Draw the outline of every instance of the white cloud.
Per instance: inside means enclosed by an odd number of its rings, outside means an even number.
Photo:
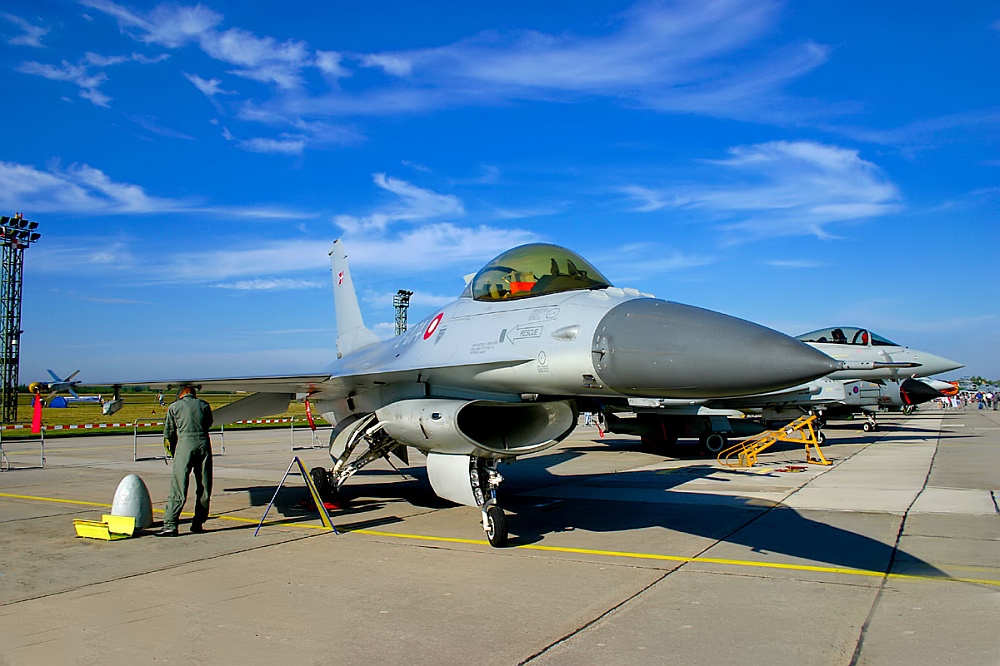
[[[179,48],[194,42],[210,57],[238,67],[230,72],[244,78],[273,84],[284,90],[301,86],[301,70],[314,62],[306,44],[296,40],[279,41],[269,37],[259,37],[241,28],[219,29],[224,17],[202,5],[184,6],[167,3],[160,4],[146,14],[136,13],[106,0],[83,0],[83,4],[115,17],[124,30],[137,32],[136,38],[143,42],[171,48]]]
[[[349,77],[352,72],[342,65],[342,56],[339,52],[329,51],[317,50],[315,54],[315,66],[325,75],[334,79]]]
[[[283,134],[277,138],[254,138],[237,141],[237,145],[241,148],[250,152],[293,155],[301,155],[306,145],[306,137]]]
[[[217,282],[246,277],[250,279],[242,283],[244,289],[258,288],[266,283],[261,276],[273,276],[292,272],[328,269],[329,265],[328,249],[331,243],[327,241],[296,240],[267,242],[257,246],[247,246],[242,248],[175,254],[157,260],[146,272],[152,282],[193,283]]]
[[[102,56],[88,51],[79,62],[74,64],[64,60],[57,66],[31,61],[25,62],[18,66],[17,70],[23,73],[41,76],[47,79],[75,83],[80,89],[79,96],[98,106],[107,107],[112,99],[98,88],[108,81],[108,76],[102,71],[93,71],[94,69],[134,62],[142,64],[151,64],[163,61],[167,56],[151,58],[138,54],[132,54],[128,56]]]
[[[296,110],[336,115],[397,113],[460,105],[494,104],[514,99],[563,100],[581,95],[600,95],[663,111],[700,113],[757,120],[790,120],[807,112],[780,93],[782,86],[826,62],[828,48],[808,41],[788,45],[765,56],[742,57],[738,67],[731,64],[733,56],[752,46],[776,25],[781,3],[770,1],[746,3],[735,0],[683,0],[670,3],[644,2],[623,13],[605,34],[583,36],[525,31],[504,34],[486,33],[441,47],[381,53],[353,54],[352,58],[363,67],[378,68],[395,78],[349,96],[338,89],[336,94],[295,101]]]
[[[280,43],[270,37],[260,38],[246,31],[235,28],[221,33],[207,32],[201,36],[201,46],[208,55],[218,60],[240,66],[240,68],[231,72],[242,77],[266,83],[272,83],[283,89],[299,88],[302,82],[301,69],[310,63],[310,55],[304,42],[289,40]]]
[[[86,164],[74,164],[64,169],[53,169],[49,171],[40,171],[30,166],[0,161],[0,199],[5,207],[17,207],[39,212],[69,212],[87,214],[119,214],[173,211],[185,206],[182,202],[156,198],[146,194],[141,187],[131,184],[114,182],[106,174]]]
[[[239,247],[246,239],[242,237],[224,245],[226,249],[196,252],[165,253],[141,244],[133,245],[126,241],[110,242],[106,239],[75,238],[71,244],[45,243],[31,255],[32,269],[64,275],[70,272],[82,278],[100,274],[105,280],[115,274],[127,277],[129,286],[141,284],[204,284],[223,289],[251,291],[326,288],[326,283],[314,277],[328,274],[331,239],[272,240]],[[455,295],[463,288],[461,274],[477,270],[489,259],[513,246],[539,240],[533,232],[512,228],[501,229],[488,227],[464,228],[445,223],[425,225],[390,238],[374,238],[369,234],[343,237],[353,270],[377,272],[380,279],[395,276],[411,276],[420,271],[436,272],[445,267],[455,267]],[[439,304],[442,297],[418,291],[420,305]]]
[[[648,282],[648,276],[680,272],[713,264],[718,262],[718,258],[711,255],[700,255],[690,254],[654,243],[632,243],[609,248],[603,256],[595,254],[596,266],[618,286],[629,286],[633,283]]]
[[[15,46],[25,46],[45,48],[40,39],[50,32],[50,28],[46,27],[35,26],[23,18],[4,12],[0,12],[0,16],[20,29],[24,34],[13,37],[8,40],[8,44]]]
[[[382,173],[375,173],[372,178],[377,186],[396,195],[400,199],[397,203],[385,206],[366,216],[337,215],[333,221],[348,233],[355,233],[365,231],[383,231],[391,224],[402,221],[411,222],[444,217],[459,217],[465,214],[464,207],[456,196],[439,194],[416,186],[406,181],[389,177]]]
[[[30,61],[17,66],[17,70],[23,73],[35,75],[55,81],[72,82],[80,88],[80,96],[90,101],[96,105],[106,107],[111,98],[98,90],[99,86],[106,82],[108,78],[103,72],[91,73],[87,66],[63,61],[57,66]]]
[[[780,92],[784,85],[826,62],[828,48],[808,41],[779,46],[767,54],[746,53],[776,27],[782,4],[776,0],[748,3],[737,0],[678,0],[674,2],[643,2],[611,19],[603,32],[581,35],[536,32],[484,33],[440,47],[391,52],[361,53],[313,50],[304,41],[260,36],[238,27],[222,29],[223,16],[201,5],[191,7],[164,3],[145,13],[134,12],[106,0],[83,0],[84,4],[115,17],[122,28],[141,41],[176,49],[194,43],[210,57],[236,67],[228,73],[275,87],[276,95],[269,100],[245,93],[244,118],[254,115],[259,122],[294,124],[304,118],[407,113],[464,105],[491,105],[520,99],[565,101],[582,95],[610,97],[630,106],[638,105],[669,112],[689,112],[770,122],[788,122],[812,113]],[[313,67],[325,78],[328,90],[309,90],[303,71]],[[382,70],[388,77],[353,77],[354,89],[347,88],[346,81],[356,67]]]
[[[416,270],[436,270],[444,266],[455,266],[466,273],[478,270],[488,260],[514,246],[539,240],[538,235],[532,231],[510,227],[499,228],[482,225],[477,227],[460,227],[450,223],[425,224],[390,238],[376,237],[369,233],[348,234],[343,237],[352,266],[373,267],[383,271],[397,271],[403,274],[409,274]],[[456,273],[456,283],[458,290],[463,286],[460,275]]]
[[[257,278],[250,280],[244,280],[228,283],[220,283],[212,285],[213,287],[240,291],[281,291],[307,289],[315,289],[325,287],[325,283],[309,280],[269,278],[271,279]]]
[[[198,40],[200,36],[209,31],[222,21],[222,16],[201,5],[190,7],[168,4],[162,4],[153,9],[147,16],[140,15],[107,0],[79,0],[83,5],[108,14],[116,18],[123,30],[140,30],[139,39],[147,43],[159,44],[171,48],[179,47],[193,40]]]
[[[205,79],[197,75],[185,73],[184,76],[201,92],[206,96],[211,98],[219,94],[234,94],[236,91],[225,90],[221,88],[222,80],[215,78],[209,79]]]
[[[32,166],[0,161],[0,208],[30,210],[36,213],[52,212],[85,215],[119,215],[161,213],[200,213],[224,217],[273,218],[294,218],[311,217],[315,214],[266,206],[244,207],[209,206],[195,200],[163,198],[150,195],[139,185],[115,181],[101,170],[85,164],[73,164],[65,168],[54,166],[44,172]]]
[[[713,178],[727,181],[727,185],[672,187],[659,190],[645,187],[624,188],[625,192],[639,200],[637,211],[646,212],[670,209],[701,210],[741,238],[752,238],[793,235],[813,235],[823,238],[830,237],[829,227],[835,224],[891,214],[901,209],[899,191],[882,173],[876,165],[861,158],[858,151],[810,142],[778,142],[731,148],[728,159],[706,161],[717,168]]]
[[[71,245],[61,245],[58,241],[41,243],[29,253],[28,258],[33,268],[41,271],[61,274],[86,275],[95,270],[104,271],[109,269],[130,271],[136,265],[136,258],[126,242],[97,239],[75,238]]]
[[[388,74],[399,77],[404,77],[409,75],[412,70],[412,64],[408,58],[402,55],[390,54],[374,54],[361,56],[360,61],[363,66],[368,67],[381,69]]]

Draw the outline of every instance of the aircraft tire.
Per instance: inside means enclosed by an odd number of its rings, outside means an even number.
[[[330,490],[329,477],[327,471],[322,467],[315,467],[310,470],[310,476],[319,494],[323,495]]]
[[[496,505],[492,505],[487,508],[487,527],[486,534],[491,546],[497,548],[501,548],[507,546],[508,536],[508,531],[507,520],[504,511]]]
[[[863,430],[866,432],[873,432],[877,429],[877,425],[869,422],[866,422],[863,426]]]
[[[824,445],[827,439],[827,437],[825,433],[819,430],[816,434],[818,443],[821,445]]]

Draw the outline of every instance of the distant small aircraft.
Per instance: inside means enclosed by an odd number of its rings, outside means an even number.
[[[362,467],[391,453],[407,461],[407,446],[425,452],[430,485],[439,497],[481,509],[484,529],[492,546],[505,545],[508,532],[505,514],[497,504],[498,463],[547,449],[569,435],[576,425],[581,406],[597,400],[625,402],[629,396],[660,397],[686,401],[765,392],[793,386],[839,369],[843,365],[800,341],[763,326],[701,308],[660,300],[633,289],[615,288],[594,266],[569,249],[545,243],[517,247],[496,257],[470,279],[460,297],[402,335],[383,341],[364,325],[342,241],[330,250],[337,326],[337,360],[326,372],[309,375],[198,380],[115,382],[114,408],[120,405],[120,387],[125,384],[167,389],[186,385],[257,392],[215,411],[217,424],[282,412],[298,392],[335,427],[331,437],[332,469],[314,468],[310,474],[319,486],[335,490]]]
[[[34,382],[30,384],[28,388],[30,393],[47,393],[46,398],[50,398],[59,393],[68,392],[75,398],[80,398],[74,388],[82,383],[78,380],[74,381],[73,379],[80,371],[79,369],[64,379],[61,378],[50,369],[47,371],[54,381],[50,382]]]

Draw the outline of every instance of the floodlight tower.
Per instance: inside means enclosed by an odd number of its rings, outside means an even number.
[[[410,298],[414,292],[400,289],[393,299],[395,310],[395,335],[400,335],[407,330],[407,313]]]
[[[37,231],[38,223],[24,219],[22,214],[17,213],[12,217],[0,216],[0,261],[2,265],[2,284],[0,290],[0,373],[0,423],[13,423],[17,420],[19,356],[23,270],[23,254],[25,249],[41,237]]]

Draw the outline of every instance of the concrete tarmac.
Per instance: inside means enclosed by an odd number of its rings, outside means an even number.
[[[152,528],[132,539],[110,542],[74,538],[73,518],[100,519],[124,474],[138,473],[149,487],[158,521],[166,496],[170,470],[163,460],[133,460],[132,436],[96,436],[48,440],[42,469],[38,444],[2,441],[12,470],[0,473],[0,664],[397,664],[1000,664],[1000,411],[922,409],[912,416],[880,416],[881,431],[863,434],[859,422],[833,422],[826,428],[829,468],[803,464],[803,448],[783,443],[763,454],[752,470],[731,470],[697,457],[674,458],[643,451],[634,437],[600,437],[594,428],[581,428],[555,449],[502,466],[501,501],[510,519],[511,547],[492,550],[484,540],[477,509],[453,506],[432,495],[419,454],[398,473],[381,461],[348,480],[343,505],[330,513],[341,535],[323,531],[300,477],[289,477],[258,536],[253,532],[294,454],[308,467],[330,464],[325,449],[291,450],[288,430],[226,432],[224,455],[215,456],[215,489],[207,534],[190,534],[187,512],[178,539],[152,538]],[[143,438],[139,457],[157,455],[157,437]]]

